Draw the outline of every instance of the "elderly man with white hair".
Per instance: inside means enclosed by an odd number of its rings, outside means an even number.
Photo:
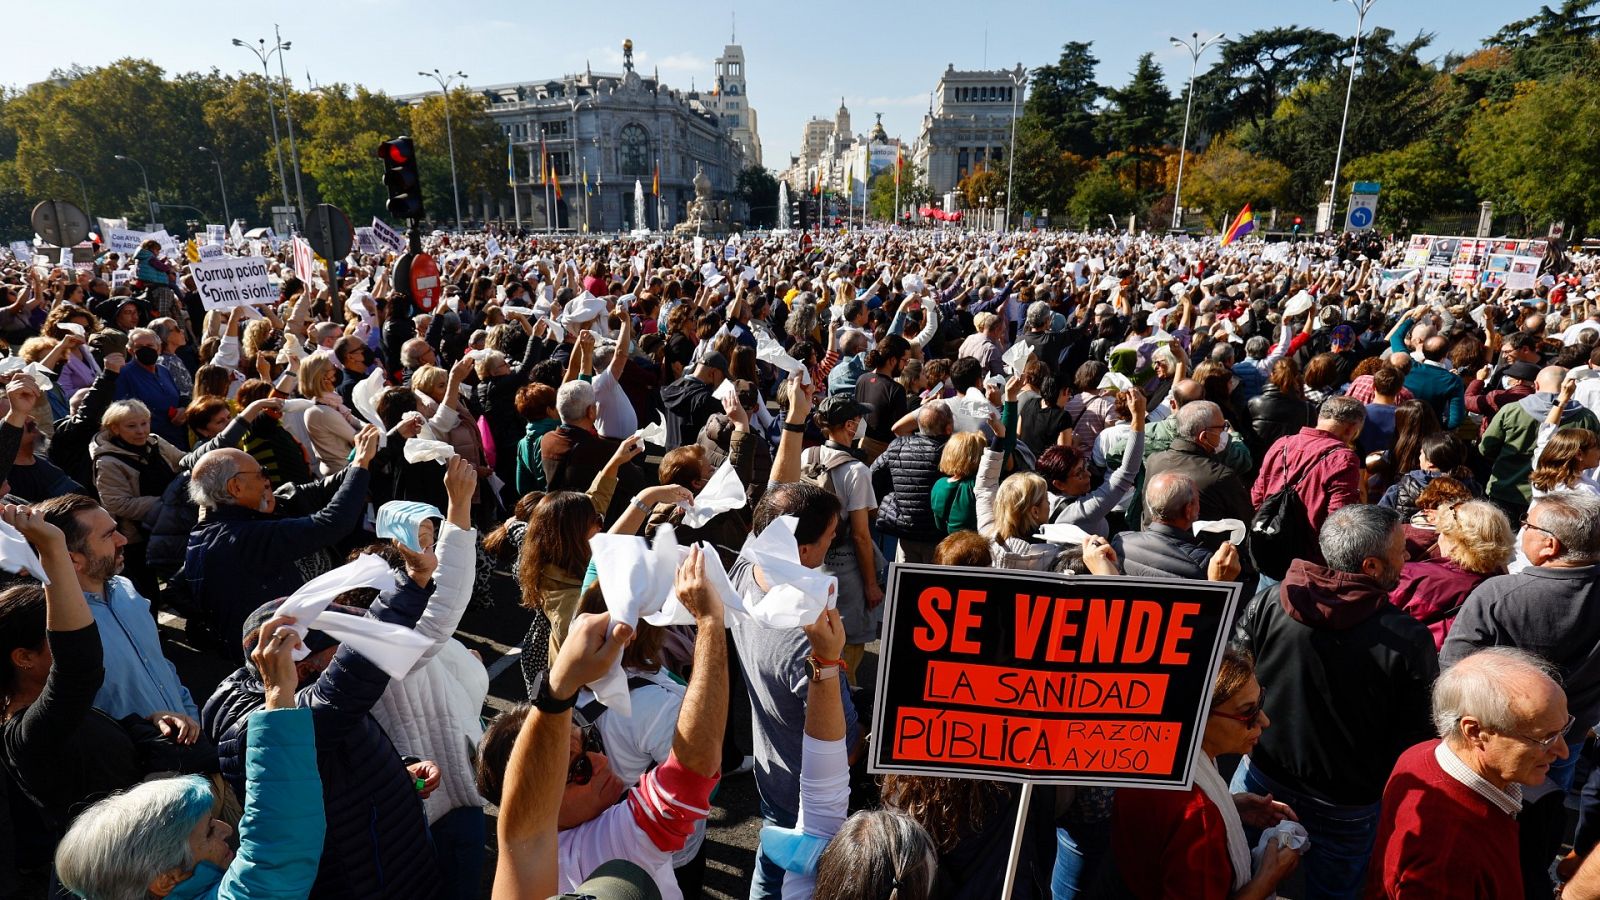
[[[1448,884],[1450,896],[1524,897],[1517,816],[1523,808],[1523,788],[1541,785],[1554,763],[1570,754],[1564,736],[1573,723],[1562,688],[1551,677],[1555,669],[1542,659],[1512,647],[1492,647],[1467,655],[1437,679],[1432,690],[1433,722],[1440,738],[1413,746],[1399,758],[1385,788],[1367,896],[1396,898],[1438,893]]]
[[[540,452],[548,490],[586,492],[614,458],[620,455],[625,463],[637,454],[637,449],[624,452],[623,447],[629,440],[620,441],[602,436],[597,432],[598,407],[594,385],[575,379],[563,384],[557,393],[556,410],[561,424],[540,439]],[[609,510],[603,511],[608,522],[616,520],[631,497],[647,485],[643,473],[635,466],[619,464],[617,475],[618,483]],[[643,447],[640,441],[632,441],[633,446]]]

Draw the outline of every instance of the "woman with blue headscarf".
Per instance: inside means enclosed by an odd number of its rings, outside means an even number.
[[[245,800],[237,853],[229,847],[230,827],[212,815],[215,803],[209,782],[199,776],[184,776],[143,783],[102,800],[77,817],[58,846],[55,861],[60,884],[87,900],[137,900],[156,895],[174,900],[306,897],[316,877],[326,829],[311,709],[296,707],[295,692],[298,681],[292,653],[301,641],[290,627],[293,617],[279,617],[266,622],[251,657],[266,687],[266,708],[255,712],[247,732]]]

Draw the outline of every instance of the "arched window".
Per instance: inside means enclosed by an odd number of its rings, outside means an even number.
[[[636,124],[629,124],[621,130],[619,142],[619,167],[622,175],[633,176],[641,176],[649,174],[649,137],[644,128]]]

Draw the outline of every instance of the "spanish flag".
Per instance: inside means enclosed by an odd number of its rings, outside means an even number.
[[[540,173],[541,185],[548,183],[549,163],[547,151],[543,135],[541,133],[541,152]]]
[[[508,185],[515,188],[517,183],[517,177],[511,136],[507,134],[508,146]]]
[[[903,146],[897,147],[897,154],[895,166],[895,177],[894,182],[897,188],[900,184],[901,172],[904,165],[904,155]]]
[[[1255,229],[1255,220],[1248,202],[1243,208],[1224,234],[1220,246],[1227,246]]]
[[[587,176],[587,170],[585,165],[582,171],[582,185],[584,194],[587,195],[591,194],[589,183]]]
[[[822,173],[820,167],[817,171],[816,178],[812,192],[816,196],[820,196],[822,192]]]
[[[659,196],[660,192],[660,175],[659,162],[655,165],[652,187],[652,194],[655,196]]]
[[[562,199],[563,194],[558,175],[556,174],[552,158],[550,169],[549,181],[554,187],[555,197],[558,201]]]

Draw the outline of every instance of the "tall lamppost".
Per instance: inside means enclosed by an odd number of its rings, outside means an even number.
[[[1027,79],[1027,73],[1019,62],[1017,68],[1009,76],[1014,85],[1010,145],[1007,157],[1007,169],[1008,167],[1004,228],[1009,230],[1010,197],[1013,193],[1014,168],[1017,122],[1017,105]]]
[[[53,168],[54,173],[62,175],[66,175],[74,178],[78,181],[83,202],[83,210],[86,217],[90,215],[86,189],[82,177],[73,171],[58,167]]]
[[[234,37],[232,44],[249,50],[259,58],[263,66],[264,80],[269,110],[269,117],[272,126],[273,142],[283,200],[283,208],[291,208],[287,179],[285,174],[275,110],[273,105],[270,72],[268,65],[269,57],[280,51],[282,47],[275,47],[271,50],[266,49],[264,38],[259,41],[260,47],[255,46]],[[296,215],[297,222],[300,217]]]
[[[295,134],[293,127],[291,98],[292,86],[286,75],[283,54],[291,48],[291,42],[282,41],[279,27],[275,24],[275,40],[277,45],[280,68],[280,78],[284,87],[284,100],[286,127],[291,148],[291,166],[295,173],[296,195],[300,216],[303,220],[307,212],[301,177],[301,168],[299,164]]]
[[[431,72],[419,71],[418,75],[435,80],[439,84],[443,101],[447,128],[447,144],[451,168],[452,189],[454,197],[455,214],[457,231],[462,232],[462,221],[457,183],[456,167],[453,150],[453,131],[450,112],[449,90],[451,82],[457,79],[466,80],[467,76],[462,71],[446,75],[436,69]]]
[[[132,162],[140,168],[147,202],[147,206],[150,216],[148,223],[152,224],[156,221],[157,215],[156,208],[151,195],[146,169],[139,161],[128,156],[115,153],[114,158],[120,161]]]
[[[1223,38],[1223,34],[1219,34],[1202,42],[1198,39],[1198,32],[1194,32],[1189,43],[1174,37],[1169,40],[1175,46],[1185,48],[1191,54],[1191,68],[1182,141],[1180,147],[1180,167],[1176,184],[1172,225],[1172,229],[1180,229],[1182,225],[1181,191],[1186,159],[1187,137],[1189,129],[1198,59],[1206,49]]]
[[[223,170],[220,164],[220,160],[215,151],[204,145],[196,147],[197,151],[209,153],[217,170],[219,182],[219,191],[224,212],[225,228],[232,225],[231,215],[229,211],[223,174]]]
[[[1334,227],[1333,217],[1335,208],[1337,186],[1347,125],[1354,80],[1359,63],[1361,39],[1364,27],[1364,18],[1376,0],[1348,0],[1358,13],[1357,31],[1354,38],[1352,55],[1350,59],[1350,74],[1348,80],[1335,163],[1330,183],[1330,189],[1328,198],[1329,224],[1330,232]]]

